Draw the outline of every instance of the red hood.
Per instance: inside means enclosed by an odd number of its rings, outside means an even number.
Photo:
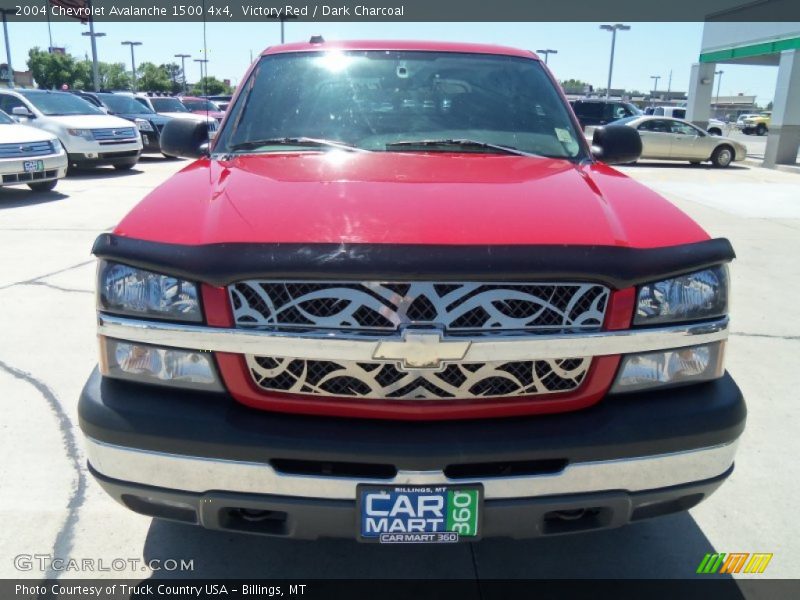
[[[610,245],[649,248],[708,240],[707,234],[686,215],[654,192],[603,164],[578,166],[563,160],[480,154],[475,155],[404,153],[303,152],[245,156],[226,161],[201,160],[187,167],[151,193],[123,219],[114,233],[139,239],[192,245],[230,242],[462,244],[549,244]]]

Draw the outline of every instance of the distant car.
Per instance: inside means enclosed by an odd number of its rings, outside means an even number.
[[[55,188],[58,180],[66,175],[68,164],[67,155],[61,143],[57,137],[40,129],[20,124],[4,112],[0,111],[0,186],[26,185],[33,191],[50,191]]]
[[[179,97],[180,102],[190,111],[195,114],[203,117],[216,119],[220,123],[224,117],[224,114],[215,103],[205,98],[188,96]]]
[[[755,115],[750,115],[744,118],[742,121],[741,129],[744,134],[755,134],[761,136],[765,135],[768,131],[771,120],[771,111],[766,111]]]
[[[746,156],[746,146],[729,138],[712,135],[684,120],[646,115],[618,120],[615,124],[623,124],[638,130],[643,146],[641,158],[688,161],[694,164],[709,161],[716,167],[724,168],[729,166],[731,162],[744,160]]]
[[[134,123],[140,132],[143,144],[143,152],[152,153],[161,153],[160,140],[160,133],[164,126],[172,117],[158,114],[148,107],[136,101],[131,96],[114,93],[96,92],[74,92],[79,96],[99,107],[106,109],[107,113],[123,118]]]
[[[221,111],[226,112],[232,100],[232,95],[217,95],[215,96],[207,96],[206,98],[214,103]]]
[[[579,99],[571,102],[572,108],[582,127],[604,125],[618,120],[624,118],[641,115],[642,111],[632,104],[627,102],[613,100],[595,99]]]
[[[210,137],[214,137],[220,123],[215,119],[206,119],[189,111],[177,98],[165,96],[150,96],[140,95],[131,96],[138,102],[161,115],[177,119],[181,119],[199,121],[207,121],[207,126]]]
[[[664,116],[672,118],[684,119],[686,116],[686,107],[666,106],[659,106],[657,107],[652,107],[652,111],[647,112],[646,114],[654,116]]]
[[[142,150],[142,141],[137,128],[128,121],[105,113],[98,107],[75,95],[66,92],[28,89],[20,90],[1,89],[0,94],[0,109],[17,118],[23,123],[49,132],[58,137],[68,154],[69,164],[80,168],[111,165],[117,169],[129,169],[136,165]]]

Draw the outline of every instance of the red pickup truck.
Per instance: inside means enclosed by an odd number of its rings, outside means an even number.
[[[532,52],[487,45],[383,41],[332,43],[316,40],[266,49],[247,73],[215,139],[209,141],[205,124],[173,119],[161,134],[165,153],[198,159],[146,196],[114,230],[97,238],[99,365],[82,391],[79,408],[90,470],[108,494],[137,513],[225,530],[295,538],[346,537],[381,543],[470,541],[495,535],[522,538],[603,529],[690,508],[708,496],[729,476],[746,416],[745,401],[723,364],[728,325],[728,263],[735,257],[728,240],[711,238],[671,203],[607,165],[634,161],[642,149],[637,131],[624,126],[599,128],[588,144],[553,75]]]

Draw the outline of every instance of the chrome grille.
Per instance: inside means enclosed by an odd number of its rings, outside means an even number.
[[[100,141],[110,141],[133,138],[136,137],[135,131],[133,127],[121,127],[123,128],[92,129],[92,134],[95,140]]]
[[[0,159],[10,158],[25,157],[41,156],[50,154],[54,152],[54,147],[51,141],[37,141],[35,142],[7,143],[0,144]]]
[[[246,361],[253,380],[263,390],[287,393],[391,400],[491,398],[549,394],[574,390],[579,386],[585,377],[591,362],[591,358],[576,358],[496,363],[462,363],[445,365],[441,371],[400,369],[395,363],[379,362],[323,361],[247,355]]]
[[[229,287],[236,325],[243,328],[309,328],[375,332],[396,331],[406,325],[432,325],[451,333],[507,331],[595,331],[601,329],[609,295],[608,288],[596,284],[537,282],[533,283],[431,282],[365,282],[263,281],[242,281]]]

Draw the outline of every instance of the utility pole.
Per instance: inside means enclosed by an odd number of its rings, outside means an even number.
[[[536,50],[537,54],[543,54],[545,58],[545,63],[547,66],[548,62],[548,59],[550,54],[554,54],[558,53],[558,51],[553,49],[543,49],[539,50]]]
[[[654,80],[654,84],[653,91],[651,95],[651,106],[655,106],[655,93],[656,95],[658,82],[660,80],[661,76],[655,75],[653,75],[649,77]]]
[[[207,75],[207,70],[204,75],[204,69],[205,65],[209,62],[209,59],[202,58],[204,59],[194,59],[194,61],[200,64],[201,81],[203,88],[203,96],[207,95],[206,94],[206,82],[205,78]]]
[[[14,73],[12,65],[10,46],[7,23],[7,14],[13,14],[17,11],[13,9],[0,9],[2,16],[7,59],[8,79],[8,84],[10,88],[14,88]]]
[[[52,53],[53,45],[52,32],[51,28],[50,11],[49,13],[50,5],[49,0],[45,4],[45,13],[47,17],[48,32],[49,38],[49,52]]]
[[[191,58],[191,54],[176,54],[173,56],[181,59],[181,66],[183,81],[183,89],[185,94],[187,91],[187,84],[185,66],[185,58]]]
[[[671,91],[671,81],[673,72],[671,68],[669,73],[668,86],[667,93],[669,97],[669,95]]]
[[[133,92],[137,91],[137,83],[136,68],[134,52],[134,47],[137,46],[142,45],[142,42],[134,41],[123,41],[120,45],[129,45],[131,53],[132,74],[132,78]]]
[[[94,30],[94,19],[92,15],[92,4],[91,0],[87,0],[86,6],[89,13],[89,23],[90,31],[81,33],[84,36],[88,36],[91,38],[92,60],[93,84],[95,93],[100,90],[98,61],[97,56],[96,37],[105,37],[106,33],[96,33]]]
[[[617,23],[613,25],[601,25],[600,29],[612,32],[612,39],[610,59],[607,85],[605,97],[608,101],[610,93],[613,69],[616,35],[617,31],[626,31],[631,29],[631,27],[626,25]]]

